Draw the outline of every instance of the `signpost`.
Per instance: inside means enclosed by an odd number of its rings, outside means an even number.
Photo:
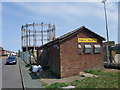
[[[78,42],[95,42],[96,44],[97,40],[96,38],[95,38],[78,38]]]

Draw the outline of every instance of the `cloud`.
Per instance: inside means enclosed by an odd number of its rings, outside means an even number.
[[[103,4],[101,3],[16,3],[18,6],[29,11],[29,12],[40,15],[47,15],[54,16],[63,17],[65,19],[71,19],[69,18],[73,19],[77,17],[77,18],[80,17],[78,18],[93,16],[91,17],[96,17],[102,19],[104,19],[104,11]],[[109,20],[112,20],[113,22],[117,22],[118,19],[117,18],[118,13],[117,10],[117,4],[113,3],[108,3],[106,4],[107,8],[107,13]]]
[[[94,2],[84,3],[86,2],[82,3],[61,3],[45,2],[47,3],[39,2],[36,3],[35,1],[34,3],[28,2],[16,2],[15,4],[20,7],[34,14],[39,15],[43,15],[56,16],[64,18],[62,19],[70,20],[68,19],[73,20],[77,18],[85,18],[91,16],[91,17],[95,17],[99,18],[103,20],[104,18],[104,11],[103,4],[99,2],[93,3]],[[108,2],[110,3],[106,3],[107,11],[108,19],[114,21],[112,22],[117,22],[118,20],[118,10],[116,9],[118,9],[117,5],[118,7],[117,3]],[[11,13],[15,15],[23,17],[28,15],[26,13],[22,14],[22,12],[12,10],[12,9],[8,7],[6,10]],[[113,0],[108,0],[111,1]]]
[[[0,46],[2,46],[2,3],[0,1]]]
[[[11,3],[9,6],[9,3],[3,4],[3,6],[6,5],[5,11],[3,12],[4,18],[9,25],[8,21],[10,20],[6,19],[5,15],[9,15],[9,19],[11,17],[17,16],[19,22],[16,21],[14,24],[10,22],[13,26],[18,27],[22,24],[30,22],[30,24],[32,20],[32,23],[35,19],[35,23],[37,20],[40,24],[40,21],[46,21],[55,24],[57,27],[57,31],[59,35],[59,36],[64,33],[67,33],[69,29],[70,30],[74,29],[77,27],[79,27],[79,25],[83,24],[87,26],[91,27],[91,31],[92,29],[96,32],[99,32],[101,36],[102,33],[104,37],[106,35],[102,32],[106,31],[104,29],[104,21],[99,23],[101,24],[99,25],[100,24],[96,21],[99,20],[99,19],[104,20],[104,11],[103,4],[99,2],[94,3],[90,2],[86,3],[85,2],[75,3],[55,3],[56,2],[52,3],[48,2],[42,3],[44,2],[37,3],[39,2],[34,3],[28,2],[27,3],[23,2],[17,2],[15,3]],[[118,20],[117,19],[118,12],[117,8],[117,3],[113,3],[109,2],[111,3],[106,3],[107,9],[108,20],[110,21],[109,28],[111,30],[109,30],[111,34],[109,34],[113,37],[111,39],[113,40],[116,35],[116,33],[114,33],[116,30],[117,24],[116,24]],[[89,19],[89,18],[94,20],[93,23],[87,20]],[[4,25],[6,25],[5,27],[9,26],[3,22]],[[16,23],[19,23],[19,25],[15,25]],[[91,23],[95,25],[93,25],[89,24]],[[4,12],[6,12],[5,14],[4,16]],[[85,23],[84,21],[85,18]],[[66,21],[68,22],[63,22]],[[97,20],[95,20],[96,18]],[[30,20],[27,20],[28,19]],[[55,20],[52,20],[53,19]],[[62,21],[59,21],[60,20]]]
[[[105,24],[104,21],[105,20],[104,17],[104,7],[103,3],[95,2],[97,3],[87,3],[83,2],[85,3],[17,3],[18,6],[29,11],[30,12],[38,15],[39,16],[43,15],[44,16],[52,16],[53,18],[57,17],[63,19],[61,20],[66,21],[66,24],[70,22],[71,20],[72,26],[71,28],[73,28],[73,30],[78,23],[79,23],[87,25],[87,21],[83,22],[82,22],[78,20],[83,19],[88,20],[90,18],[103,20],[103,25]],[[109,2],[110,3],[106,3],[106,5],[108,20],[109,32],[111,33],[110,35],[112,36],[111,41],[116,35],[117,26],[118,20],[118,7],[117,3]],[[36,17],[39,20],[43,20],[41,19],[40,19]],[[100,33],[104,31],[103,30],[101,31],[100,32]],[[63,26],[63,27],[65,26],[61,25],[59,26]],[[95,21],[96,23],[98,22],[96,21]],[[105,28],[103,27],[102,27],[103,29]],[[64,33],[66,32],[64,31],[63,31]],[[67,33],[67,28],[66,31]],[[88,22],[90,22],[89,20]],[[78,27],[77,25],[76,27]],[[116,33],[114,33],[115,31]]]
[[[2,2],[101,2],[101,0],[68,0],[70,1],[66,0],[2,0]],[[109,2],[118,2],[120,0],[106,0]]]

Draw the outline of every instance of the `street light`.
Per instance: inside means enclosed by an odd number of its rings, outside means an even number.
[[[107,0],[102,0],[102,3],[105,3],[106,1]]]
[[[102,0],[102,2],[104,5],[105,18],[106,25],[106,29],[107,39],[107,44],[106,48],[107,52],[106,51],[107,55],[107,69],[109,65],[109,60],[110,62],[109,57],[109,43],[108,42],[109,42],[108,29],[107,17],[106,8],[106,0]]]
[[[106,31],[107,37],[107,41],[109,41],[108,30],[107,18],[106,7],[106,3],[105,5],[106,0],[102,0],[102,2],[104,5],[105,16],[106,26]]]

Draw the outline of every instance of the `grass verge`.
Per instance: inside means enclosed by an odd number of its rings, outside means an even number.
[[[76,80],[72,82],[66,83],[55,83],[48,86],[46,87],[49,88],[57,88],[66,86],[71,85],[76,87],[77,88],[118,88],[118,83],[119,85],[118,78],[118,72],[107,72],[99,70],[88,70],[84,72],[94,74],[100,76],[98,77],[87,77],[81,80]]]
[[[59,82],[52,84],[48,86],[45,87],[47,88],[58,88],[68,86],[67,83],[57,83]]]
[[[43,86],[47,87],[48,84],[44,82],[41,80],[40,81],[42,85]]]

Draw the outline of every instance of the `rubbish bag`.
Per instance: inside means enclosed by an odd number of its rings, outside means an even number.
[[[38,65],[38,71],[42,71],[43,70],[41,66],[42,65]]]
[[[39,66],[35,65],[33,66],[32,67],[32,72],[36,72],[41,71],[43,70],[41,66],[42,65],[37,65]]]
[[[32,66],[32,72],[38,72],[38,67],[39,66],[36,65]]]

